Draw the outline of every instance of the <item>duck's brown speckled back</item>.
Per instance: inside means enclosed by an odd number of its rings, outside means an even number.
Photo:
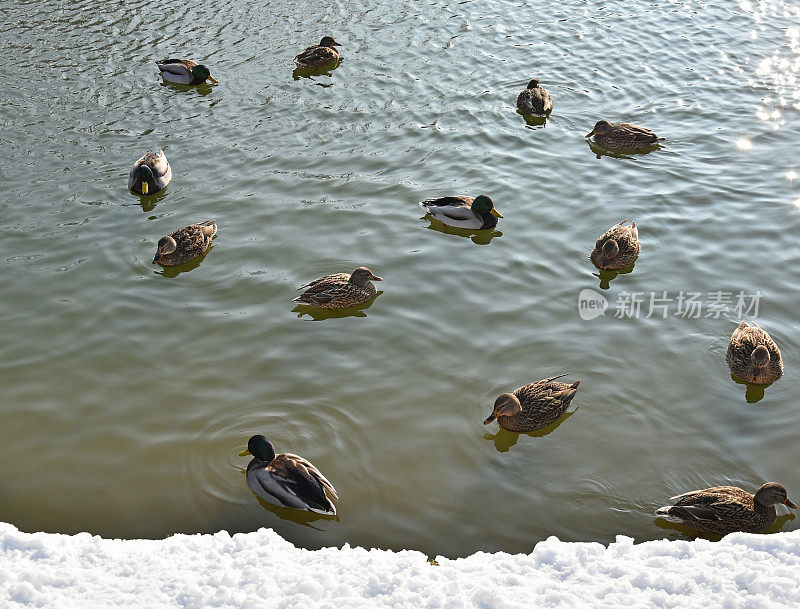
[[[767,385],[778,379],[783,374],[783,366],[781,354],[778,346],[766,331],[761,328],[754,322],[750,325],[743,320],[733,333],[727,351],[726,360],[732,373],[737,377],[745,382],[763,385]],[[760,346],[764,346],[769,354],[769,362],[756,374],[752,358],[753,351]]]

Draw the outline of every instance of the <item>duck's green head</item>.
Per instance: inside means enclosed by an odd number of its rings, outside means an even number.
[[[374,275],[367,267],[359,267],[353,271],[349,279],[349,282],[361,287],[365,286],[370,280],[377,281],[382,281],[382,278]]]
[[[612,130],[612,126],[608,121],[602,120],[597,122],[593,129],[590,133],[586,135],[587,138],[597,134],[603,135],[608,133]]]
[[[192,69],[192,73],[194,78],[201,82],[206,82],[204,81],[209,80],[214,83],[218,83],[218,80],[214,78],[210,75],[210,70],[206,66],[201,64],[196,66]]]
[[[532,89],[537,88],[540,86],[540,82],[538,79],[534,78],[529,83],[527,87],[527,89]]]
[[[155,182],[154,175],[150,167],[144,164],[140,164],[137,170],[137,179],[141,184],[141,191],[143,195],[149,194],[149,185]]]
[[[340,46],[342,46],[340,44],[335,41],[333,37],[327,36],[326,36],[321,39],[319,46],[331,47]]]
[[[486,425],[490,423],[500,416],[513,416],[521,412],[522,408],[519,400],[513,393],[504,393],[497,398],[494,405],[492,413],[485,419],[484,424]]]
[[[490,214],[498,218],[503,218],[502,214],[494,208],[493,201],[487,195],[480,195],[474,199],[471,207],[473,211],[482,216]]]
[[[257,460],[267,463],[271,462],[275,457],[275,451],[271,442],[264,435],[253,435],[248,442],[248,452]]]

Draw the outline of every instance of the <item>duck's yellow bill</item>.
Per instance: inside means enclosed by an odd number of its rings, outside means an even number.
[[[490,213],[496,217],[501,218],[503,218],[503,215],[498,211],[494,208],[493,207],[490,211]]]
[[[213,77],[211,76],[210,76],[206,79],[209,80],[213,83],[218,83],[219,81]]]
[[[240,453],[239,454],[240,457],[248,456],[252,453],[248,452],[250,451],[246,449]]]
[[[142,193],[143,195],[147,195],[149,191],[149,186],[147,182],[143,182],[142,185]]]

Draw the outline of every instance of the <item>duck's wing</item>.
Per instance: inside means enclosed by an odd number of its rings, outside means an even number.
[[[197,66],[196,62],[186,59],[176,59],[172,58],[155,62],[161,72],[173,74],[180,76],[192,76],[192,69]]]
[[[338,55],[335,49],[323,46],[314,45],[307,48],[296,56],[295,55],[294,62],[300,65],[305,64],[319,64],[336,61]]]
[[[483,221],[481,217],[471,209],[472,198],[452,196],[421,201],[420,206],[435,218],[448,225],[456,227],[470,229],[481,228]]]
[[[622,139],[638,143],[654,143],[663,138],[659,138],[653,131],[636,125],[625,123],[620,123],[614,126],[614,135]]]
[[[325,285],[332,283],[338,284],[342,281],[347,281],[350,275],[345,273],[337,273],[333,274],[330,274],[314,280],[302,285],[297,288],[299,290],[308,288],[307,291],[311,292],[316,288],[325,289]]]
[[[350,288],[349,279],[350,275],[345,273],[340,273],[326,276],[299,288],[308,288],[301,295],[292,300],[295,302],[302,302],[316,304],[325,304],[329,303],[339,296],[345,295]]]
[[[336,510],[332,500],[337,500],[338,496],[333,486],[314,465],[302,457],[289,453],[284,453],[276,456],[267,469],[270,473],[273,480],[290,496],[301,502],[307,510],[325,514],[335,514]]]

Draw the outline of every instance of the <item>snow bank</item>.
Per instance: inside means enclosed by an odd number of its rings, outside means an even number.
[[[0,524],[0,605],[4,608],[31,607],[182,607],[245,607],[249,609],[312,608],[516,608],[551,607],[600,608],[704,608],[749,609],[800,606],[800,531],[766,536],[734,533],[719,542],[662,540],[633,545],[632,539],[621,536],[607,548],[598,543],[564,543],[553,537],[536,545],[529,555],[478,553],[463,559],[436,558],[440,566],[431,565],[423,554],[413,551],[395,552],[346,547],[313,551],[298,549],[271,530],[263,529],[249,534],[179,535],[163,540],[110,540],[90,535],[26,534],[8,524]]]

